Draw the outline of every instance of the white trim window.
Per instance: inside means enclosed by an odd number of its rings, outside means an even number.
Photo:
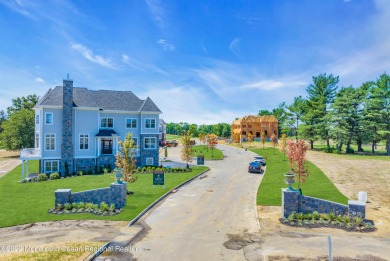
[[[145,128],[148,129],[155,129],[156,127],[156,119],[154,118],[149,118],[145,119]]]
[[[156,149],[157,147],[157,139],[154,137],[145,137],[144,140],[144,149]]]
[[[53,113],[49,112],[45,113],[45,124],[48,125],[52,125],[53,123]]]
[[[57,160],[48,160],[46,161],[45,162],[45,168],[44,172],[47,173],[58,172],[59,170],[59,161]]]
[[[152,166],[154,162],[154,161],[152,157],[148,157],[147,159],[146,157],[145,164],[147,166]]]
[[[114,122],[113,118],[109,117],[103,117],[102,119],[101,117],[101,122],[100,127],[103,128],[113,128],[114,124]]]
[[[129,128],[133,129],[137,128],[137,119],[135,118],[126,118],[126,128],[131,129]]]
[[[79,145],[80,143],[79,149],[82,150],[88,150],[89,148],[89,135],[87,134],[80,134],[79,137]]]
[[[56,138],[55,134],[45,134],[45,150],[48,151],[53,151],[55,150],[55,146]]]
[[[38,145],[40,144],[39,139],[39,133],[35,133],[35,148],[38,149],[39,149],[40,146]]]
[[[39,114],[36,114],[35,117],[35,124],[38,125],[39,125]]]

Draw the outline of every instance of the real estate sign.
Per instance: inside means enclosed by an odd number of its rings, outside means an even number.
[[[154,171],[153,172],[153,186],[156,185],[161,185],[165,186],[164,173],[164,171],[156,170]]]

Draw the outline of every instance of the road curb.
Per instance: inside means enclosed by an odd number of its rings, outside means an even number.
[[[157,204],[165,198],[170,194],[172,193],[172,191],[181,187],[192,181],[201,175],[205,173],[211,169],[208,169],[189,179],[178,185],[163,195],[155,201],[145,209],[132,220],[130,222],[128,225],[128,226],[132,226],[133,225],[144,215],[150,210]]]

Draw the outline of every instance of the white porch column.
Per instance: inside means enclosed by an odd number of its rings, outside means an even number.
[[[26,176],[30,175],[29,174],[28,161],[27,159],[26,161],[26,172],[27,172]]]
[[[22,180],[24,180],[24,160],[22,160]]]

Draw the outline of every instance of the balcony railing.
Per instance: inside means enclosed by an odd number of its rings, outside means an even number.
[[[40,158],[41,156],[41,150],[33,148],[27,148],[20,151],[20,158],[23,159],[33,159]]]

